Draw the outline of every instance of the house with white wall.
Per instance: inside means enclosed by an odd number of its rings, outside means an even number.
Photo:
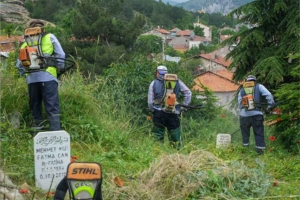
[[[204,45],[208,43],[209,42],[205,37],[201,37],[196,35],[191,39],[189,41],[189,49],[193,48],[191,47],[196,47],[198,48],[200,44],[204,44]]]
[[[232,79],[234,73],[225,69],[221,69],[223,70],[216,70],[215,72],[209,71],[207,71],[198,75],[194,80],[195,84],[192,89],[193,90],[197,91],[204,92],[204,90],[201,86],[201,84],[213,91],[215,96],[218,100],[217,105],[231,111],[233,114],[238,115],[238,111],[237,107],[233,108],[230,108],[230,104],[233,99],[234,101],[234,96],[237,90],[239,89],[240,85],[235,83]],[[200,94],[197,98],[201,98]]]
[[[174,48],[174,46],[179,45],[184,45],[188,47],[189,45],[189,40],[191,40],[187,37],[183,36],[178,36],[180,37],[176,37],[169,41],[168,45]]]
[[[226,60],[225,57],[221,56],[217,54],[217,51],[206,54],[201,54],[195,57],[197,59],[201,58],[202,67],[207,71],[215,72],[218,70],[224,70],[224,69],[228,70],[228,68],[232,61],[230,60]]]
[[[208,41],[212,41],[212,27],[207,26],[199,22],[195,23],[193,23],[194,27],[198,26],[203,29],[204,35],[204,36]]]

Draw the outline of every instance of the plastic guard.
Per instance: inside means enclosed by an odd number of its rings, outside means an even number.
[[[242,105],[247,108],[249,107],[248,96],[249,95],[247,95],[243,97],[242,100]]]
[[[165,74],[164,76],[164,80],[171,81],[177,81],[178,79],[177,75],[175,74]]]
[[[22,49],[20,49],[19,54],[19,58],[23,66],[28,67],[32,64],[31,63],[29,53],[32,52],[36,53],[37,56],[38,52],[36,48],[34,47],[30,47],[28,46]]]
[[[174,89],[178,80],[178,78],[176,74],[165,74],[164,77],[164,83],[165,91],[164,102],[163,109],[164,111],[174,113],[175,111],[175,106],[177,102],[176,95],[175,93],[174,95]]]
[[[67,172],[67,180],[69,187],[70,192],[72,199],[91,199],[95,200],[95,196],[97,192],[101,192],[102,173],[100,164],[92,162],[73,162],[68,165]]]
[[[29,37],[28,36],[38,35],[43,33],[43,28],[41,27],[35,27],[31,28],[26,28],[24,32],[24,36],[27,37],[25,36]]]
[[[247,81],[249,82],[244,82],[243,85],[244,88],[253,87],[255,84],[255,82],[251,81]]]

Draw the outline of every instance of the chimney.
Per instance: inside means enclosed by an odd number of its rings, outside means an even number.
[[[215,52],[211,53],[211,60],[214,60],[215,58],[215,53],[213,53]]]

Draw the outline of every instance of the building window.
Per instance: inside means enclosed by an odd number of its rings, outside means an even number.
[[[229,96],[227,94],[226,99],[226,103],[229,103]]]

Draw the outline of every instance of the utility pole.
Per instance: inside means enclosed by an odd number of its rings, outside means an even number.
[[[164,52],[164,39],[162,39],[162,61],[166,60],[165,59]]]

